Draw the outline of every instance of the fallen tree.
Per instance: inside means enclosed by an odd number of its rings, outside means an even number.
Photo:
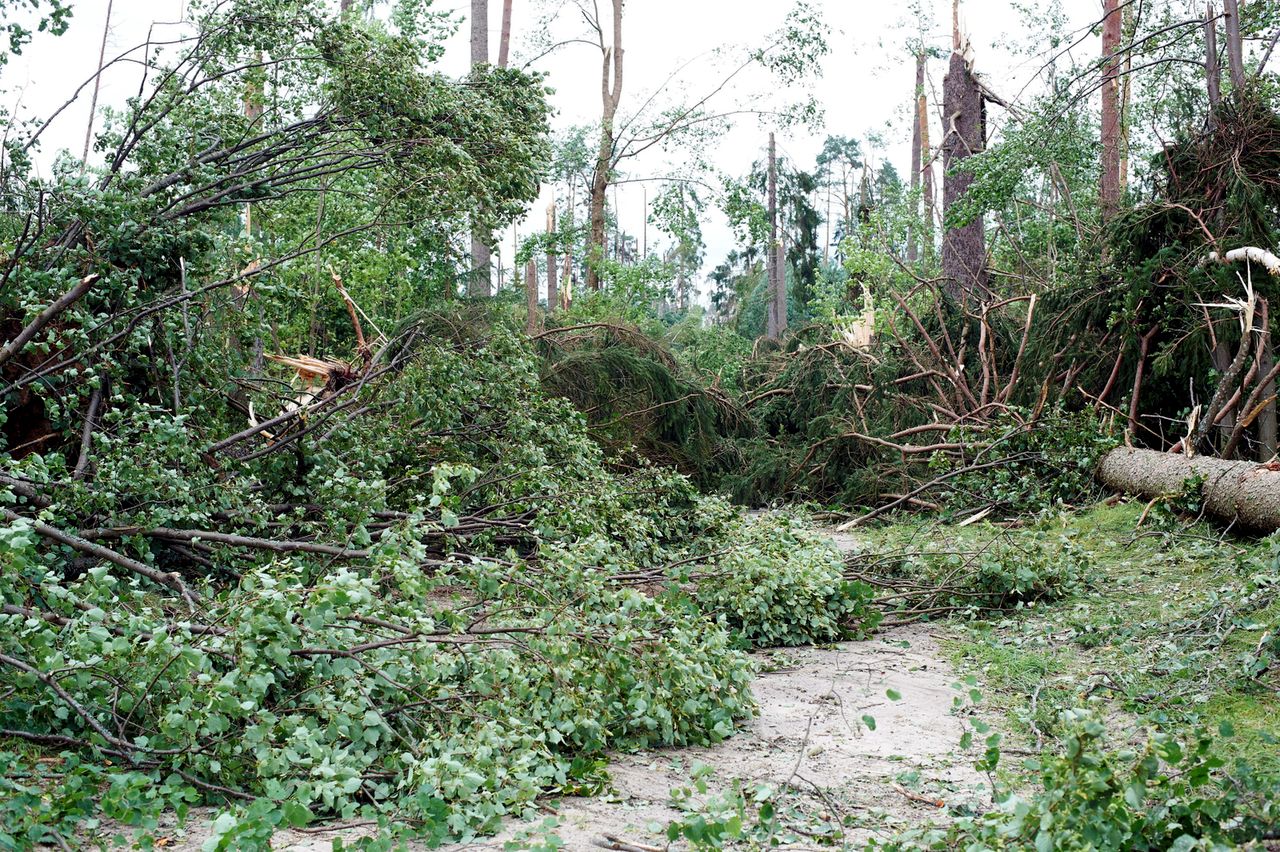
[[[1104,485],[1121,492],[1156,499],[1181,493],[1189,481],[1199,481],[1202,492],[1204,511],[1217,519],[1259,531],[1274,531],[1280,528],[1280,470],[1250,462],[1168,453],[1142,449],[1118,448],[1104,456],[1098,467],[1098,478]]]

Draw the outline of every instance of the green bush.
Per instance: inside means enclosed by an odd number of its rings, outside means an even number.
[[[842,556],[830,540],[818,535],[797,518],[785,513],[773,513],[756,518],[734,517],[723,536],[736,546],[715,558],[696,579],[695,601],[709,615],[716,616],[750,643],[762,646],[789,646],[838,641],[867,635],[880,622],[879,612],[872,607],[873,589],[864,583],[844,580]]]
[[[1078,850],[1230,850],[1271,835],[1280,817],[1280,784],[1276,778],[1258,776],[1246,764],[1238,763],[1228,771],[1218,738],[1202,732],[1185,745],[1163,732],[1150,732],[1140,747],[1107,748],[1104,726],[1090,710],[1065,711],[1062,724],[1066,731],[1060,752],[1027,764],[1038,777],[1039,789],[1025,797],[1006,793],[993,811],[976,817],[960,817],[951,828],[916,829],[876,848],[891,850],[995,850],[1034,849],[1040,852],[1074,852]],[[1232,736],[1229,726],[1222,725],[1220,736]]]

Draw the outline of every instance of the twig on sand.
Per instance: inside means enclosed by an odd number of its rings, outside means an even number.
[[[937,808],[945,808],[945,803],[943,800],[915,793],[897,784],[895,784],[891,787],[910,801],[921,803]]]
[[[664,848],[625,841],[614,835],[606,834],[599,838],[594,840],[593,845],[599,848],[609,850],[617,850],[617,852],[665,852]]]

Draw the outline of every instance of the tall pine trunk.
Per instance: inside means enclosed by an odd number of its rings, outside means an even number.
[[[1102,154],[1102,171],[1100,183],[1100,201],[1104,217],[1109,218],[1113,215],[1119,202],[1121,187],[1121,148],[1122,136],[1120,106],[1120,49],[1123,19],[1119,0],[1105,0],[1102,41],[1103,68],[1101,134]]]
[[[965,160],[985,149],[985,102],[981,88],[965,55],[967,45],[960,35],[957,9],[953,46],[948,73],[944,83],[945,138],[942,146],[944,163],[944,218],[949,218],[961,203],[974,179],[972,174],[959,168]],[[961,304],[977,303],[985,300],[987,281],[985,231],[983,218],[979,213],[966,225],[960,227],[946,226],[943,236],[942,261],[944,290],[953,299]]]
[[[923,164],[922,155],[922,138],[921,117],[918,105],[924,94],[926,59],[923,47],[918,51],[916,58],[916,80],[912,103],[916,118],[914,124],[912,141],[910,175],[910,187],[913,203],[912,220],[916,219],[920,213],[919,203],[916,198],[920,190]],[[919,255],[920,227],[913,221],[910,229],[907,253],[909,262],[917,262]]]
[[[921,236],[924,258],[931,259],[934,255],[934,230],[937,222],[936,207],[937,194],[930,135],[927,93],[923,87],[919,91],[917,107],[917,119],[921,140],[921,156],[915,165],[922,178],[924,201],[924,226]]]
[[[473,297],[488,297],[492,295],[491,269],[491,244],[492,236],[474,228],[471,237],[471,271],[467,281],[467,294]],[[471,65],[473,70],[489,63],[488,0],[471,0]]]
[[[781,326],[777,308],[780,271],[777,248],[779,241],[777,198],[776,138],[772,132],[769,137],[767,171],[767,212],[769,228],[769,238],[766,262],[767,274],[766,335],[771,341],[779,338]]]

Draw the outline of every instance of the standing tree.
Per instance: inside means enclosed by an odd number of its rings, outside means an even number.
[[[624,69],[623,28],[624,0],[612,0],[607,6],[591,0],[568,0],[561,7],[574,10],[587,27],[587,33],[544,45],[543,56],[565,45],[589,43],[600,51],[602,112],[589,190],[589,226],[586,249],[588,286],[598,291],[607,258],[608,194],[622,163],[678,141],[689,154],[690,170],[701,168],[697,149],[726,134],[735,118],[750,115],[789,123],[814,121],[821,113],[811,96],[800,104],[765,103],[757,90],[748,92],[735,89],[754,70],[761,70],[772,77],[774,92],[791,90],[815,73],[828,50],[825,25],[803,0],[799,0],[776,36],[761,48],[709,52],[716,62],[725,62],[725,72],[699,75],[697,83],[690,79],[697,67],[690,62],[669,76],[663,85],[649,95],[633,113],[622,111]],[[685,84],[700,86],[693,95],[676,101],[671,93],[687,89]],[[613,256],[623,257],[622,242]]]
[[[492,236],[474,228],[471,235],[471,269],[467,281],[467,292],[470,297],[487,297],[492,295],[491,268],[492,251],[490,246]],[[474,73],[489,63],[488,0],[471,0],[471,66]]]
[[[786,303],[778,297],[778,289],[786,287],[780,266],[778,209],[777,202],[777,164],[775,136],[772,132],[769,136],[767,174],[767,209],[769,232],[767,255],[768,285],[766,307],[766,336],[771,340],[777,340],[781,332],[781,319],[778,314],[778,305]]]
[[[602,76],[601,80],[602,108],[599,145],[590,190],[589,220],[590,230],[587,271],[587,285],[590,290],[599,291],[601,282],[600,268],[603,261],[607,218],[607,195],[616,161],[617,142],[615,124],[623,89],[623,22],[624,0],[612,0],[612,44],[606,44],[606,39],[598,12],[591,23],[597,37],[602,59]]]
[[[1120,0],[1105,0],[1102,36],[1103,69],[1101,134],[1102,164],[1099,199],[1104,217],[1110,219],[1115,212],[1120,198],[1122,181],[1121,164],[1122,157],[1121,90],[1120,74],[1121,68],[1120,55],[1123,19]]]
[[[915,199],[921,187],[921,176],[924,164],[923,155],[922,114],[927,120],[927,113],[923,113],[919,107],[920,100],[925,97],[926,53],[922,43],[916,52],[916,74],[914,95],[912,101],[912,111],[914,115],[910,173],[910,181],[913,209],[913,218],[919,215],[919,202]],[[918,261],[920,236],[918,227],[913,223],[910,230],[907,253],[909,263]]]
[[[513,0],[504,0],[501,27],[501,36],[498,63],[498,67],[504,69],[508,67],[509,61],[512,30]]]
[[[557,211],[555,201],[548,205],[546,223],[547,242],[546,265],[547,295],[547,315],[554,313],[559,305],[559,298],[557,277],[558,273],[557,257],[555,253],[555,241],[557,230]]]

